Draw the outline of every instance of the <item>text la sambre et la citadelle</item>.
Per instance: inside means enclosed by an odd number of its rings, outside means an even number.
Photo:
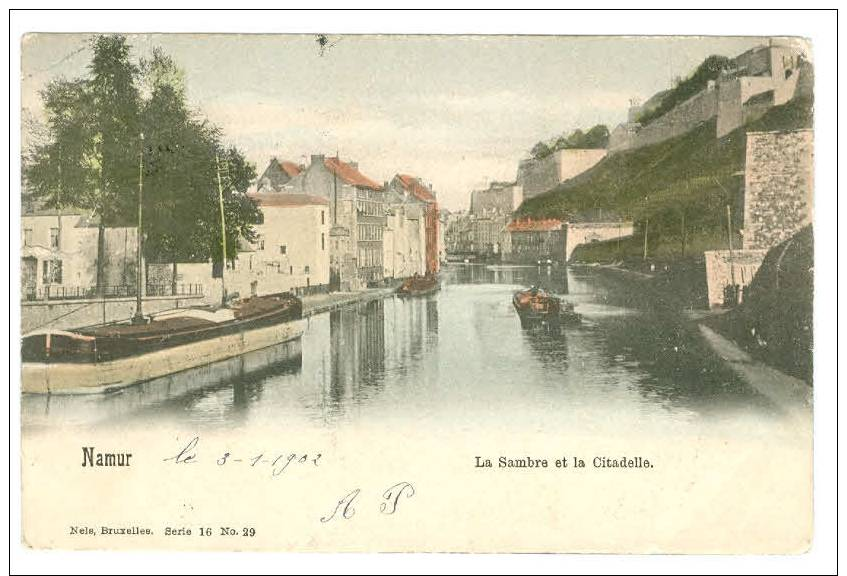
[[[604,469],[651,469],[655,466],[650,460],[641,456],[623,456],[619,457],[601,456],[595,456],[587,459],[576,456],[563,456],[555,459],[524,457],[513,458],[502,456],[493,459],[475,455],[473,464],[474,468],[489,469],[543,469],[548,468],[571,469],[583,469],[587,468]]]

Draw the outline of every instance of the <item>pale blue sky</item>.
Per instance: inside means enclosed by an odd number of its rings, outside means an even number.
[[[341,154],[342,159],[357,160],[363,173],[378,181],[389,180],[396,172],[413,173],[434,184],[442,204],[452,209],[468,206],[470,191],[490,180],[514,180],[518,162],[535,142],[572,130],[605,122],[610,128],[624,120],[630,98],[645,99],[670,85],[674,76],[685,76],[709,54],[734,56],[765,40],[754,38],[479,36],[331,36],[332,46],[321,57],[314,35],[149,35],[129,35],[136,57],[147,55],[154,46],[161,46],[185,71],[190,103],[224,130],[227,141],[239,146],[261,173],[271,155],[305,163],[311,153]],[[40,117],[39,89],[56,76],[71,78],[84,74],[90,56],[85,35],[27,35],[22,46],[22,107]]]

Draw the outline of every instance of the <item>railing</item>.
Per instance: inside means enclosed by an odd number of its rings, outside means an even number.
[[[24,301],[69,300],[136,297],[136,286],[129,285],[104,286],[99,293],[96,287],[48,285],[40,288],[32,287],[24,288],[22,296]],[[204,296],[203,284],[166,284],[164,285],[146,285],[146,296]]]
[[[296,287],[291,290],[296,296],[300,297],[321,294],[325,294],[329,292],[329,284],[324,284],[322,285],[314,285],[307,287]]]
[[[152,285],[148,284],[146,288],[146,296],[203,296],[204,292],[202,284],[168,284]]]

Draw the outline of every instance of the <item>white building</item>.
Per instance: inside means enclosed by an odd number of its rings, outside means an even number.
[[[565,247],[565,261],[570,260],[573,252],[580,245],[612,240],[618,240],[634,235],[634,225],[632,221],[588,221],[586,222],[570,222],[566,224]]]
[[[60,212],[53,209],[39,210],[24,214],[21,218],[22,249],[21,256],[21,280],[22,298],[30,300],[47,298],[60,299],[65,297],[78,298],[95,295],[97,282],[98,222],[79,209],[67,208]],[[136,227],[105,228],[103,263],[103,290],[110,295],[134,292],[136,267]]]
[[[264,294],[285,291],[317,290],[328,286],[330,269],[329,244],[330,219],[329,214],[329,201],[325,198],[301,194],[288,194],[268,193],[249,196],[259,205],[263,215],[263,221],[256,226],[257,240],[239,254],[235,269],[229,275],[242,287],[247,282],[248,294]]]
[[[383,238],[383,253],[384,276],[388,278],[400,279],[416,275],[424,275],[426,271],[426,228],[423,208],[419,205],[409,203],[390,205],[387,216],[387,222]]]

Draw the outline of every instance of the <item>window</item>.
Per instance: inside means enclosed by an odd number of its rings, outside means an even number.
[[[325,234],[323,233],[321,233],[321,249],[322,251],[325,250]]]
[[[304,268],[304,272],[306,275],[310,274],[310,266],[308,265],[307,264]]]
[[[59,228],[50,228],[50,247],[54,249],[59,249]]]
[[[259,235],[258,240],[257,239],[258,245],[258,249],[261,250],[265,250],[265,241],[264,236]]]
[[[24,234],[23,245],[26,246],[31,246],[32,244],[32,236],[33,232],[32,229],[24,229]]]
[[[324,225],[325,223],[325,211],[322,210],[321,213],[321,225]]]
[[[282,255],[286,255],[287,253],[287,245],[280,245],[280,254]]]
[[[293,275],[293,266],[290,266],[289,269],[289,274],[292,275]]]
[[[261,209],[258,212],[257,220],[256,223],[259,224],[264,224],[264,215]]]
[[[47,261],[46,259],[43,263],[43,275],[42,282],[45,284],[62,284],[62,260],[53,260]]]

